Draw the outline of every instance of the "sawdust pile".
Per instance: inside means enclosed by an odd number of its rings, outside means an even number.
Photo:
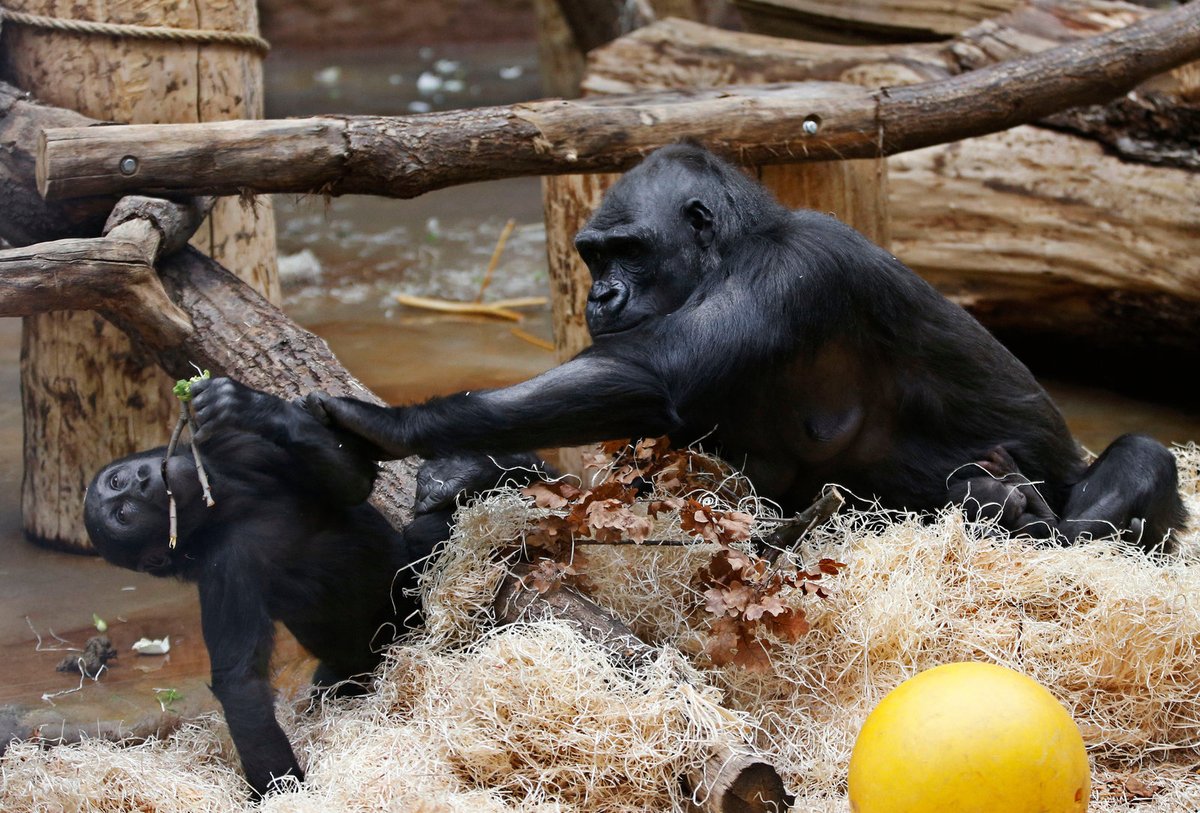
[[[540,622],[485,633],[491,598],[504,572],[491,553],[518,539],[538,512],[517,494],[502,491],[461,512],[454,538],[425,580],[428,632],[393,648],[374,696],[308,709],[301,699],[279,704],[278,713],[308,773],[308,781],[267,799],[266,811],[673,811],[686,809],[678,778],[703,762],[711,742],[748,737],[780,770],[803,811],[845,811],[845,770],[856,732],[869,711],[893,686],[923,669],[955,660],[988,660],[1026,672],[1051,690],[1076,717],[1094,762],[1092,811],[1136,810],[1145,813],[1200,809],[1200,533],[1184,534],[1180,559],[1156,564],[1105,539],[1061,551],[992,539],[951,510],[931,521],[878,513],[848,513],[837,517],[796,554],[801,563],[832,555],[849,566],[826,584],[829,600],[801,599],[813,630],[798,643],[774,645],[768,673],[733,667],[696,671],[708,619],[690,580],[713,548],[587,547],[587,571],[598,599],[663,651],[656,664],[634,674],[561,623]],[[166,740],[128,748],[95,741],[45,750],[17,744],[0,763],[0,810],[227,811],[250,809],[222,722],[200,719]],[[1176,449],[1189,510],[1200,526],[1200,448]],[[652,538],[674,538],[669,516]]]

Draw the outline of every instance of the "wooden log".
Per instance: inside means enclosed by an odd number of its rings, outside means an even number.
[[[494,600],[493,606],[497,623],[504,624],[550,619],[565,621],[586,638],[603,646],[628,668],[635,669],[647,666],[658,654],[608,611],[567,585],[543,594],[524,582],[533,568],[529,565],[517,565],[502,584]],[[715,746],[703,769],[686,778],[701,810],[711,813],[765,813],[786,809],[792,802],[777,770],[745,743],[722,743]],[[680,676],[681,690],[688,690],[686,678]]]
[[[987,326],[1003,336],[1073,337],[1096,349],[1144,352],[1151,348],[1194,357],[1200,344],[1200,258],[1195,250],[1200,208],[1200,175],[1186,170],[1124,163],[1092,141],[1035,127],[1021,127],[1002,133],[898,155],[889,160],[894,253],[951,298],[968,308]]]
[[[179,344],[192,333],[190,318],[169,299],[154,267],[158,260],[183,248],[204,220],[213,204],[211,197],[174,202],[131,195],[117,203],[107,219],[103,237],[67,239],[0,251],[0,316],[23,316],[63,310],[94,310],[118,326],[135,324],[144,344],[155,347]]]
[[[342,367],[323,340],[294,323],[266,298],[204,254],[188,246],[173,253],[205,204],[202,200],[179,203],[133,197],[122,199],[109,215],[110,238],[121,225],[132,220],[148,220],[163,237],[158,250],[160,279],[173,305],[187,314],[193,329],[178,343],[158,345],[153,313],[139,319],[133,310],[122,326],[132,340],[130,353],[139,365],[156,363],[172,378],[189,377],[196,367],[234,376],[248,385],[285,398],[296,398],[316,389],[382,402]],[[31,162],[0,162],[0,188],[9,193],[0,212],[0,237],[13,227],[10,213],[15,209],[43,210],[27,233],[35,233],[54,217],[35,190]],[[417,460],[383,464],[372,500],[398,528],[411,519]],[[23,100],[25,114],[36,124],[43,117],[60,118],[68,112]],[[163,427],[168,431],[176,418],[172,411]],[[95,472],[86,470],[79,475],[86,480]],[[74,221],[79,228],[91,219]],[[20,149],[24,141],[11,146]]]
[[[871,88],[900,86],[941,79],[1120,28],[1153,15],[1150,10],[1125,3],[1102,0],[1031,0],[1005,15],[982,23],[945,42],[880,46],[839,46],[727,31],[682,20],[659,21],[592,52],[582,87],[586,93],[624,94],[685,87],[707,87],[805,81],[840,81]],[[1082,107],[1053,114],[1044,122],[1096,139],[1124,158],[1191,168],[1200,153],[1200,64],[1191,63],[1150,79],[1131,93],[1099,106]]]
[[[1006,12],[1020,0],[734,0],[749,31],[821,42],[857,44],[875,42],[909,42],[940,39],[957,33],[979,21]]]
[[[166,295],[152,263],[161,236],[148,219],[128,220],[115,227],[106,237],[69,239],[0,251],[0,316],[25,316],[61,310],[95,310],[114,323],[141,321],[146,340],[156,346],[176,344],[188,336],[192,329],[190,320]]]
[[[22,492],[23,521],[27,537],[47,545],[82,552],[90,550],[79,510],[89,475],[108,460],[164,441],[176,409],[169,382],[125,337],[92,314],[61,311],[26,318],[22,346],[22,389],[25,424],[25,473]],[[98,120],[132,122],[191,122],[262,116],[261,53],[242,48],[96,36],[39,28],[7,21],[0,50],[5,76],[44,101]],[[190,29],[257,32],[257,14],[254,0],[215,0],[190,3],[147,3],[140,0],[97,0],[84,4],[47,0],[7,0],[13,10],[56,17]],[[208,222],[194,239],[277,299],[279,290],[274,263],[274,222],[269,201],[252,208],[229,200],[216,205]]]
[[[684,93],[650,97],[545,102],[397,118],[328,118],[291,122],[112,127],[48,131],[39,162],[39,188],[49,198],[142,190],[224,194],[243,189],[259,192],[320,191],[336,194],[355,192],[407,197],[452,184],[517,175],[625,170],[649,150],[690,135],[742,163],[760,164],[877,156],[996,131],[1038,119],[1064,108],[1107,100],[1162,72],[1200,57],[1200,6],[1191,3],[1109,33],[938,81],[833,98],[808,85]],[[126,157],[137,159],[136,170],[124,176],[119,168]],[[816,133],[805,133],[804,122],[816,123]]]

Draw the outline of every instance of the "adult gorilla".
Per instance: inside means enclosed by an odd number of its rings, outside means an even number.
[[[1149,549],[1173,548],[1168,532],[1184,523],[1174,458],[1166,448],[1144,436],[1123,436],[1089,469],[1055,405],[1026,368],[979,324],[892,256],[834,218],[809,211],[788,211],[740,171],[695,145],[677,145],[657,151],[614,186],[575,244],[594,277],[586,313],[595,344],[568,362],[526,382],[503,389],[462,393],[411,407],[387,408],[315,393],[307,403],[314,414],[373,443],[381,457],[434,456],[465,450],[502,452],[665,433],[677,443],[703,442],[745,471],[761,492],[791,511],[807,505],[825,483],[838,482],[860,498],[877,498],[885,507],[934,510],[951,500],[990,503],[1008,529],[1064,541],[1121,530]]]
[[[198,583],[202,629],[212,668],[212,689],[221,703],[250,786],[261,796],[279,776],[304,777],[286,736],[275,719],[268,670],[273,644],[273,620],[280,620],[320,662],[312,679],[317,687],[338,685],[338,694],[360,693],[362,685],[342,682],[371,674],[400,626],[420,610],[416,600],[404,591],[416,585],[416,568],[438,542],[446,539],[457,493],[491,487],[501,479],[501,468],[484,458],[442,460],[426,464],[418,475],[416,517],[398,532],[367,502],[377,471],[361,440],[322,426],[303,408],[224,378],[192,384],[200,431],[196,439],[211,478],[215,506],[205,507],[192,455],[184,446],[166,461],[167,481],[178,505],[178,542],[169,546],[168,496],[161,473],[165,452],[163,447],[114,461],[97,474],[87,490],[84,522],[97,551],[109,562],[130,569]]]

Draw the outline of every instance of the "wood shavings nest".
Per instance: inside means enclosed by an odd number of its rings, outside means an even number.
[[[309,774],[306,783],[267,798],[265,811],[683,811],[688,808],[676,778],[703,760],[705,742],[746,734],[780,770],[803,811],[844,813],[846,766],[857,730],[873,706],[902,680],[937,664],[960,660],[995,661],[1033,676],[1062,701],[1078,721],[1093,760],[1092,811],[1163,813],[1200,808],[1200,534],[1193,529],[1181,536],[1182,557],[1160,565],[1104,539],[1066,549],[1040,549],[1020,541],[991,539],[951,509],[934,518],[852,512],[837,516],[796,554],[802,563],[832,554],[848,567],[826,584],[831,598],[804,604],[812,629],[799,643],[774,646],[769,673],[730,667],[697,671],[679,656],[697,659],[708,622],[690,581],[713,548],[588,548],[588,574],[597,599],[664,651],[657,664],[636,675],[560,623],[542,622],[487,631],[491,597],[505,571],[491,553],[516,543],[539,512],[515,492],[497,492],[460,512],[456,533],[423,582],[429,630],[392,648],[375,695],[308,709],[302,699],[278,704],[277,712]],[[128,748],[95,741],[44,750],[17,743],[0,762],[0,809],[8,811],[251,811],[223,723],[215,717],[198,720],[166,740]],[[1183,493],[1195,526],[1200,526],[1200,448],[1177,447]],[[681,688],[681,670],[694,688]]]

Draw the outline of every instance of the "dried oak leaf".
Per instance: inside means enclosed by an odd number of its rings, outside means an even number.
[[[760,597],[758,601],[746,605],[743,616],[750,621],[758,620],[766,613],[775,616],[779,616],[791,610],[775,595],[768,594]]]
[[[793,643],[797,642],[810,631],[811,626],[807,620],[803,609],[789,607],[779,614],[762,618],[761,622],[774,634],[783,640]]]
[[[704,653],[715,666],[723,666],[733,662],[740,642],[741,625],[733,619],[725,617],[713,622],[709,636],[705,642],[703,648]]]
[[[847,564],[828,558],[822,558],[818,563],[818,568],[820,572],[826,575],[835,576],[842,570],[846,568]]]
[[[754,517],[748,513],[733,511],[724,513],[716,520],[722,531],[723,540],[728,542],[749,540],[754,522]]]
[[[591,536],[600,541],[616,541],[627,539],[640,543],[649,537],[652,526],[651,520],[647,517],[637,513],[626,504],[614,499],[591,502],[585,510],[587,526]]]
[[[747,637],[743,637],[738,646],[737,651],[733,659],[734,664],[752,671],[764,672],[769,671],[771,665],[769,656],[770,642],[759,639],[751,633],[747,633]]]
[[[522,494],[527,497],[532,498],[537,507],[551,509],[559,509],[564,507],[581,494],[580,489],[565,480],[553,481],[555,482],[538,481],[522,489]]]

